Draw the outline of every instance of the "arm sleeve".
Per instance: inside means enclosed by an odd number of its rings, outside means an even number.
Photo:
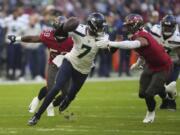
[[[40,40],[44,43],[45,43],[49,36],[50,38],[51,34],[52,33],[45,31],[44,31],[40,33]]]
[[[127,40],[126,41],[116,42],[109,41],[109,46],[112,47],[123,49],[131,49],[140,48],[141,46],[141,42],[138,40],[131,41]]]
[[[49,49],[49,44],[47,44],[47,42],[51,37],[51,32],[49,31],[45,31],[41,32],[40,36],[39,36],[42,43],[43,41],[44,45],[48,47]]]

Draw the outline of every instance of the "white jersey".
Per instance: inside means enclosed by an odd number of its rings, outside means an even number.
[[[87,30],[87,26],[82,24],[80,24],[75,31],[70,33],[70,35],[73,39],[74,43],[74,45],[71,51],[65,55],[65,58],[70,61],[73,67],[74,68],[78,71],[83,74],[87,74],[90,72],[93,62],[98,51],[98,47],[95,44],[95,43],[97,40],[98,39],[107,39],[110,37],[106,34],[105,34],[101,37],[96,38],[92,36],[89,35]]]
[[[161,27],[161,25],[154,25],[151,29],[151,33],[156,40],[157,38],[157,41],[165,47],[172,49],[179,47],[180,47],[180,33],[177,27],[176,29],[172,36],[169,38],[165,40],[163,37]]]
[[[174,49],[177,49],[175,48],[180,47],[180,33],[178,28],[176,28],[176,29],[172,36],[165,40],[164,38],[163,38],[161,25],[154,25],[151,29],[151,33],[156,40],[162,45],[163,45],[166,50],[174,60],[175,57],[177,57],[175,53],[174,54]]]
[[[23,27],[24,27],[24,23],[17,18],[15,19],[14,20],[13,15],[11,15],[6,18],[5,19],[5,26],[7,29],[6,38],[6,42],[10,42],[9,41],[7,38],[8,35],[14,35],[18,36],[22,35]]]
[[[25,26],[23,31],[24,35],[25,36],[29,35],[28,36],[40,35],[41,31],[41,27],[39,23],[36,23],[32,28],[29,24],[26,28]],[[23,43],[25,42],[21,43],[22,44],[24,48],[31,49],[36,49],[42,44],[40,43]]]

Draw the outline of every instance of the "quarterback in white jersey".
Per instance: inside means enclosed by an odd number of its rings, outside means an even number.
[[[87,25],[85,25],[79,24],[79,22],[76,18],[72,18],[68,19],[68,21],[64,23],[63,27],[63,31],[68,32],[69,35],[72,36],[74,43],[73,49],[68,53],[66,54],[61,66],[59,69],[58,73],[56,74],[56,78],[55,83],[53,87],[49,92],[46,97],[43,103],[36,114],[27,122],[31,126],[36,124],[45,110],[62,88],[66,82],[70,79],[72,80],[72,83],[69,90],[67,94],[62,97],[63,99],[61,103],[60,104],[59,109],[61,112],[65,110],[69,105],[76,95],[84,83],[91,69],[92,64],[98,51],[98,47],[96,45],[96,41],[101,40],[107,40],[108,36],[109,35],[106,35],[104,31],[105,27],[105,16],[100,13],[94,13],[90,14],[87,20]],[[56,63],[54,63],[58,65],[60,64]]]
[[[71,35],[74,41],[74,46],[70,53],[67,53],[65,56],[66,59],[70,61],[73,67],[78,71],[83,74],[87,74],[90,72],[91,68],[92,65],[95,57],[99,48],[95,45],[95,42],[100,39],[108,39],[109,36],[108,35],[104,33],[96,38],[95,38],[88,33],[87,28],[89,26],[80,24],[76,30],[75,31],[75,32],[70,33],[70,37]]]

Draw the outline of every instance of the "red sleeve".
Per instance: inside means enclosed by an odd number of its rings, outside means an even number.
[[[47,41],[51,36],[51,32],[46,30],[42,31],[44,32],[41,32],[40,36],[40,40],[44,43],[48,42]]]

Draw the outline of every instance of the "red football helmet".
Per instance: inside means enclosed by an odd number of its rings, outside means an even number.
[[[127,16],[126,16],[125,20],[124,25],[125,26],[128,33],[133,34],[138,31],[142,29],[144,26],[144,22],[142,16],[141,16],[138,14],[131,14]]]

